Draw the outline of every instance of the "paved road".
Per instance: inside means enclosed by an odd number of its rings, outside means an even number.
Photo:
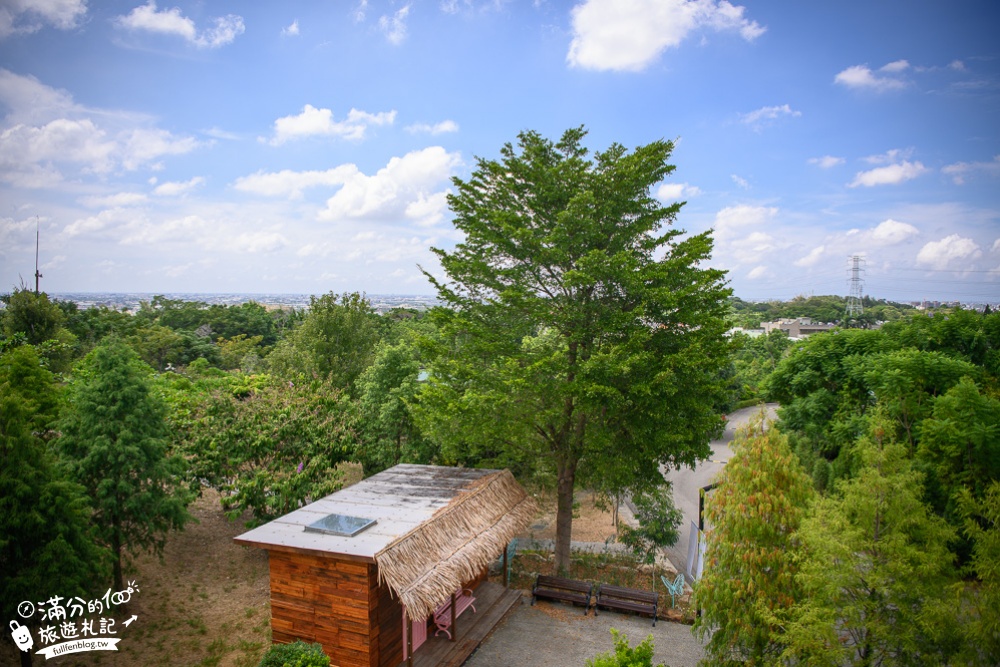
[[[709,460],[701,463],[693,470],[686,468],[665,472],[665,478],[673,484],[673,493],[675,506],[682,511],[684,518],[681,526],[679,542],[667,550],[667,556],[680,572],[686,572],[689,544],[691,522],[698,523],[699,490],[712,482],[732,454],[729,444],[733,439],[737,429],[747,424],[752,416],[760,411],[761,407],[751,407],[735,411],[729,415],[727,425],[721,438],[710,443],[712,454]],[[766,406],[768,417],[775,420],[777,403],[770,403]]]

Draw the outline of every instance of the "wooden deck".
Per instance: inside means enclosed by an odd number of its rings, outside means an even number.
[[[413,654],[413,667],[460,667],[513,608],[521,602],[521,590],[507,589],[498,583],[484,582],[475,589],[476,612],[466,611],[455,621],[458,628],[455,641],[451,641],[443,633],[436,637],[430,636],[425,643]],[[400,665],[406,665],[405,661]]]

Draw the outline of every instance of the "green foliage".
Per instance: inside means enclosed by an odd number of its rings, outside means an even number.
[[[907,665],[946,664],[955,644],[947,638],[955,633],[953,603],[947,599],[947,584],[953,581],[954,571],[948,545],[956,533],[942,519],[932,514],[921,500],[922,476],[914,470],[904,446],[892,441],[892,423],[881,414],[856,447],[864,464],[855,478],[837,484],[837,493],[819,499],[796,535],[802,546],[796,583],[805,592],[792,614],[784,639],[787,649],[782,657],[792,662],[820,665]]]
[[[707,439],[720,426],[717,407],[728,400],[722,375],[729,349],[724,338],[727,290],[721,272],[698,267],[712,249],[708,233],[681,239],[682,231],[662,228],[673,220],[681,205],[665,207],[651,195],[651,189],[674,170],[667,162],[673,144],[659,140],[630,152],[618,144],[588,159],[583,129],[570,129],[555,143],[533,132],[520,133],[517,147],[504,145],[500,160],[479,159],[470,180],[454,179],[457,193],[448,197],[456,226],[465,236],[452,252],[435,249],[449,280],[444,283],[427,274],[448,308],[433,312],[442,334],[416,413],[424,433],[442,443],[443,458],[468,464],[506,463],[556,478],[557,494],[556,564],[561,570],[568,566],[573,492],[578,468],[601,470],[607,458],[629,453],[635,476],[650,481],[659,476],[659,465],[691,464],[708,454]]]
[[[89,522],[90,510],[83,488],[67,479],[59,468],[41,435],[46,433],[56,414],[58,395],[52,374],[42,366],[34,348],[23,346],[0,355],[0,515],[0,612],[7,618],[13,618],[16,607],[22,600],[37,600],[39,596],[52,594],[88,596],[107,575],[107,552],[97,545]]]
[[[247,372],[253,372],[260,363],[263,337],[259,335],[248,338],[245,334],[239,334],[229,339],[221,337],[217,339],[220,357],[220,366],[224,369],[241,369]]]
[[[704,640],[707,636],[706,652],[715,663],[726,664],[733,662],[751,665],[773,664],[782,650],[782,630],[792,607],[802,596],[796,581],[797,568],[793,555],[797,547],[793,535],[802,521],[813,496],[811,483],[792,452],[785,437],[772,426],[768,428],[762,414],[739,434],[732,444],[734,452],[717,480],[717,487],[706,503],[706,518],[711,527],[708,533],[704,575],[695,585],[694,602],[703,611],[694,628]]]
[[[107,337],[114,335],[122,338],[126,338],[131,335],[136,327],[136,319],[127,312],[114,309],[103,305],[90,307],[81,311],[74,302],[60,301],[56,304],[62,309],[66,319],[65,328],[76,336],[78,343],[79,353],[85,354]]]
[[[328,382],[278,381],[267,376],[230,376],[214,381],[198,381],[204,391],[191,400],[191,396],[176,399],[176,428],[179,445],[189,458],[192,479],[197,483],[207,483],[222,491],[224,508],[234,517],[247,510],[253,515],[252,523],[263,523],[341,488],[341,476],[335,465],[351,458],[356,447],[354,406],[342,392]]]
[[[834,463],[835,475],[850,472],[848,461],[836,462],[842,451],[861,436],[867,428],[868,416],[877,402],[893,421],[894,436],[906,442],[911,453],[917,451],[922,435],[922,421],[932,415],[934,402],[964,377],[981,378],[983,370],[953,351],[922,350],[903,345],[904,335],[889,335],[885,331],[841,330],[812,337],[795,345],[767,380],[769,397],[783,404],[780,411],[782,428],[811,443],[811,453],[802,461],[812,465],[812,456],[821,455]]]
[[[190,497],[182,485],[183,460],[167,455],[167,432],[164,405],[157,395],[151,393],[148,378],[149,370],[127,346],[118,341],[110,341],[94,349],[77,368],[60,422],[61,437],[58,442],[66,458],[72,478],[85,488],[94,508],[94,523],[103,542],[111,549],[114,559],[115,587],[123,588],[123,555],[141,550],[162,551],[166,533],[172,529],[181,529],[190,516],[185,509]]]
[[[399,463],[430,463],[436,453],[432,444],[425,439],[416,424],[409,407],[415,400],[420,388],[419,378],[421,367],[418,349],[412,341],[405,339],[394,345],[383,342],[376,347],[373,363],[358,378],[359,408],[361,423],[361,435],[364,441],[361,451],[366,470],[371,474]]]
[[[949,501],[953,500],[960,489],[965,489],[978,499],[983,497],[987,486],[1000,479],[1000,401],[982,393],[970,378],[964,377],[933,403],[932,414],[921,423],[922,436],[917,456],[931,465],[937,481],[943,488],[943,494]]]
[[[649,636],[634,648],[629,646],[627,637],[612,627],[611,632],[614,644],[614,652],[601,653],[593,659],[588,659],[585,667],[654,667],[652,662],[654,652],[653,635]],[[667,667],[663,663],[659,663],[656,667]]]
[[[57,332],[62,326],[65,318],[59,306],[50,301],[47,294],[43,292],[38,294],[22,286],[11,293],[2,297],[6,307],[2,322],[2,333],[8,339],[19,333],[24,334],[27,344],[35,345],[56,337]]]
[[[977,585],[966,587],[967,604],[963,608],[967,614],[962,620],[962,626],[965,637],[963,657],[968,665],[1000,665],[1000,482],[994,481],[984,493],[982,499],[977,499],[966,489],[962,489],[959,496],[960,511],[964,517],[963,532],[975,543],[971,569],[978,580]]]
[[[733,362],[738,398],[743,401],[761,400],[765,397],[766,379],[775,369],[778,363],[793,343],[784,332],[776,330],[765,336],[752,337],[741,333],[734,334]]]
[[[350,388],[371,361],[378,338],[378,320],[368,300],[359,293],[344,293],[339,297],[331,292],[320,297],[311,297],[309,311],[302,323],[292,331],[277,345],[268,358],[269,368],[274,374],[287,379],[328,380],[339,388]]]
[[[261,659],[258,667],[330,667],[330,658],[324,653],[321,645],[317,643],[310,644],[300,640],[287,644],[274,644]]]
[[[657,550],[675,544],[679,537],[678,527],[683,519],[682,513],[674,506],[672,488],[668,482],[649,490],[633,495],[632,499],[636,510],[635,515],[638,523],[636,527],[622,524],[619,528],[619,540],[633,551],[640,560],[648,565],[654,563]],[[655,582],[655,571],[652,580]]]
[[[735,297],[731,297],[732,318],[736,326],[747,328],[759,328],[762,322],[776,321],[782,318],[808,317],[817,322],[839,323],[846,315],[846,300],[843,296],[831,295],[823,296],[798,296],[789,301],[747,302]],[[864,314],[860,323],[869,326],[878,322],[896,321],[907,315],[919,312],[909,305],[863,297]]]

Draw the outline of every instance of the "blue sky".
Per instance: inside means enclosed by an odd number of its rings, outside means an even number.
[[[443,1],[367,0],[313,2],[6,0],[0,3],[0,282],[4,291],[33,278],[35,226],[41,227],[42,288],[53,291],[326,293],[331,292],[432,294],[417,265],[440,272],[429,247],[451,248],[458,240],[445,201],[452,176],[467,177],[477,157],[497,158],[501,146],[529,128],[556,139],[568,127],[586,125],[595,151],[617,142],[631,148],[661,138],[675,140],[674,174],[655,191],[665,201],[686,201],[676,225],[692,233],[715,229],[714,267],[726,269],[737,296],[788,299],[800,294],[847,294],[849,256],[865,257],[865,293],[894,300],[945,299],[1000,302],[1000,9],[994,1],[771,0],[736,4],[714,0]]]

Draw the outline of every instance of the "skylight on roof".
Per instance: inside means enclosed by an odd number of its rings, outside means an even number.
[[[340,536],[351,537],[363,531],[376,523],[376,519],[372,519],[336,514],[330,514],[304,527],[304,531]]]

